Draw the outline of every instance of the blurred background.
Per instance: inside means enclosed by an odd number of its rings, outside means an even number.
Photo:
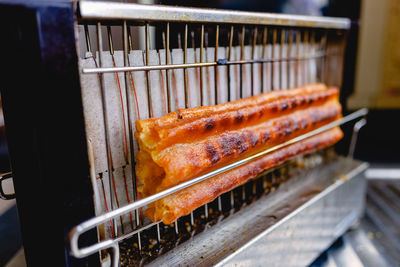
[[[323,16],[344,17],[350,18],[352,22],[345,58],[344,79],[341,97],[346,113],[362,107],[369,107],[368,123],[360,132],[358,143],[354,157],[370,162],[373,167],[400,170],[400,142],[398,126],[400,119],[400,0],[354,0],[350,1],[342,0],[270,0],[266,1],[254,0],[221,0],[215,1],[205,0],[201,1],[187,0],[143,0],[141,1],[122,1],[149,4],[159,4],[228,9],[264,12],[284,13]],[[22,244],[19,232],[18,217],[14,201],[8,201],[0,200],[0,266],[24,266]],[[2,111],[0,106],[0,169],[2,173],[10,170]],[[372,238],[379,236],[380,229],[369,226],[367,221],[367,232],[372,234]],[[390,238],[381,237],[387,247],[394,246]],[[342,144],[342,153],[347,153],[349,139]],[[315,262],[316,266],[323,265],[327,254]],[[343,240],[339,240],[332,248],[339,247]],[[393,234],[399,236],[399,224]],[[397,217],[391,221],[396,222]],[[12,190],[12,185],[7,186]]]

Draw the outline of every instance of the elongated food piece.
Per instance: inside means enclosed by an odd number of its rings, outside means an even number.
[[[219,175],[194,185],[162,199],[151,204],[145,213],[152,221],[157,221],[161,220],[165,224],[170,224],[180,217],[188,214],[193,210],[213,200],[218,196],[238,186],[255,177],[263,171],[286,161],[296,156],[308,153],[333,145],[342,138],[343,134],[340,128],[335,128],[328,131],[301,141],[278,150],[266,155],[251,162]]]
[[[317,106],[332,100],[337,100],[338,96],[338,88],[329,88],[320,84],[316,84],[294,89],[281,91],[274,91],[259,95],[220,105],[200,107],[191,109],[180,110],[181,118],[178,118],[178,114],[173,112],[165,116],[144,120],[136,121],[136,131],[135,136],[144,149],[151,151],[159,151],[175,143],[189,143],[209,136],[223,131],[238,129],[249,126],[290,113],[297,110],[306,109],[313,106]]]
[[[177,143],[158,152],[149,152],[143,149],[137,155],[139,162],[137,166],[137,173],[139,178],[143,185],[140,189],[144,196],[150,195],[175,185],[206,172],[223,166],[233,161],[261,151],[278,144],[315,129],[325,124],[337,119],[341,117],[341,107],[339,103],[333,101],[329,101],[323,105],[312,107],[308,109],[295,111],[291,114],[272,119],[256,125],[236,130],[224,132],[220,134],[210,136],[201,140],[189,143]]]
[[[223,166],[279,144],[320,127],[341,117],[341,106],[338,101],[339,92],[337,88],[327,87],[322,84],[313,84],[302,87],[286,90],[270,92],[263,94],[220,105],[201,107],[173,112],[161,117],[137,121],[135,136],[138,140],[139,148],[137,155],[136,174],[141,183],[139,190],[142,196],[146,197]],[[173,205],[166,205],[164,209],[161,200],[156,204],[152,204],[147,212],[150,218],[164,218],[165,209],[171,210]],[[173,214],[184,214],[192,207],[198,207],[194,204],[185,207],[179,212],[173,212]],[[214,195],[203,188],[205,192],[209,192],[208,200]],[[189,203],[187,197],[181,201]],[[197,199],[192,193],[190,197]],[[224,178],[231,179],[229,175]],[[204,204],[203,200],[199,201]]]

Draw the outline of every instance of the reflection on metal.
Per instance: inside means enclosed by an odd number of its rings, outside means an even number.
[[[95,1],[79,1],[79,9],[80,19],[91,21],[92,20],[115,20],[156,21],[184,22],[191,23],[222,23],[264,25],[292,26],[303,27],[343,29],[350,29],[350,20],[345,18],[320,17],[296,15],[279,14],[225,10],[207,9],[176,7],[157,5],[145,5],[125,3],[99,2]]]
[[[351,157],[355,156],[354,155],[355,147],[357,142],[358,134],[360,130],[367,122],[366,118],[364,118],[354,124],[352,136],[349,148],[349,152],[348,156]]]
[[[335,160],[294,177],[284,183],[274,192],[264,196],[218,224],[150,263],[150,266],[166,265],[171,266],[187,265],[192,266],[202,265],[207,266],[280,266],[284,261],[287,266],[307,266],[326,248],[362,214],[364,205],[363,198],[366,188],[365,180],[361,174],[369,165],[347,158],[340,157]],[[190,251],[190,257],[185,256]],[[338,179],[345,176],[347,179]]]
[[[381,180],[399,180],[400,182],[400,169],[398,168],[369,168],[365,173],[365,175],[367,179],[376,180],[380,179]]]
[[[77,242],[80,235],[99,225],[104,223],[111,219],[118,217],[143,207],[153,202],[200,182],[232,169],[247,163],[255,159],[282,148],[318,134],[343,124],[355,119],[366,115],[368,111],[367,109],[361,109],[341,119],[325,125],[317,129],[270,148],[215,170],[182,183],[153,195],[101,215],[84,222],[73,228],[70,233],[71,249],[71,253],[76,257],[84,257],[105,248],[109,247],[109,242],[115,242],[115,240],[107,240],[85,248],[78,248]]]

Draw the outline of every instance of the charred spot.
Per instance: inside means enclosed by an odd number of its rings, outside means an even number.
[[[270,106],[270,110],[273,112],[277,112],[278,110],[278,108],[277,103],[271,103]]]
[[[305,105],[306,103],[306,99],[303,95],[303,97],[301,97],[300,101],[300,105]]]
[[[250,141],[252,147],[254,147],[259,141],[259,140],[258,136],[257,136],[250,132],[247,133],[247,134]]]
[[[284,135],[284,126],[280,124],[276,126],[276,132],[278,136],[279,137],[283,137]]]
[[[220,156],[218,152],[212,143],[206,143],[205,147],[206,153],[208,157],[212,164],[213,164],[217,163],[220,159]]]
[[[296,131],[300,129],[300,125],[298,121],[294,121],[292,122],[293,130],[294,131]]]
[[[256,115],[258,113],[254,111],[251,111],[248,115],[248,121],[252,120]]]
[[[271,137],[270,133],[268,132],[270,131],[264,131],[261,133],[262,137],[262,143],[266,143]]]
[[[248,150],[248,145],[246,141],[246,139],[244,135],[239,135],[237,139],[237,141],[236,146],[239,154],[241,154],[247,150]]]
[[[241,123],[243,120],[244,116],[241,112],[237,112],[237,114],[235,116],[235,122],[237,123]]]
[[[313,124],[317,123],[318,119],[317,114],[313,112],[310,114],[310,118],[312,123]]]
[[[228,156],[233,154],[234,153],[234,149],[236,145],[236,138],[233,136],[223,136],[220,140],[220,145],[222,152],[223,156]]]
[[[304,129],[306,129],[308,126],[308,121],[306,119],[302,119],[301,123],[301,127]]]
[[[290,135],[292,133],[292,129],[290,127],[286,127],[288,128],[285,128],[285,135],[286,137]]]
[[[215,126],[215,120],[210,118],[210,119],[207,120],[204,126],[204,128],[207,132],[208,131],[212,130]]]
[[[281,105],[281,109],[284,110],[288,109],[288,103],[286,101],[282,101]]]
[[[264,115],[264,111],[265,110],[261,109],[259,111],[259,117],[262,117]]]
[[[313,95],[312,94],[309,98],[309,104],[312,104],[314,101],[315,100]]]
[[[291,106],[292,108],[296,108],[297,106],[297,100],[295,99],[294,98],[291,102]]]

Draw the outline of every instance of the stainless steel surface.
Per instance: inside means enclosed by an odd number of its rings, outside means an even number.
[[[341,78],[336,69],[342,64],[341,59],[343,52],[340,47],[345,45],[343,32],[351,26],[349,19],[315,17],[187,8],[88,1],[79,1],[77,10],[79,27],[83,27],[86,50],[91,55],[95,64],[86,60],[81,72],[85,83],[81,90],[86,97],[88,91],[104,90],[105,85],[110,90],[121,90],[124,86],[128,117],[129,139],[129,148],[120,153],[116,138],[109,140],[108,125],[113,136],[125,130],[125,118],[122,129],[117,129],[118,118],[113,122],[108,121],[115,114],[124,110],[124,102],[121,91],[121,99],[108,105],[109,118],[105,118],[107,107],[102,108],[103,118],[110,124],[98,122],[92,113],[85,117],[92,128],[87,134],[96,146],[95,174],[91,177],[104,200],[100,205],[100,215],[77,226],[70,232],[71,254],[79,257],[84,257],[106,248],[114,248],[114,265],[116,258],[118,242],[137,235],[138,255],[146,251],[146,244],[149,240],[145,232],[157,230],[154,236],[159,244],[162,238],[158,222],[151,223],[142,216],[142,207],[161,198],[283,147],[365,115],[367,110],[363,109],[340,120],[307,134],[169,189],[142,200],[137,191],[133,165],[137,147],[132,135],[135,119],[144,119],[165,114],[178,108],[222,103],[255,94],[298,86],[313,82],[324,82],[332,86],[340,86]],[[131,168],[132,186],[131,203],[125,180],[125,196],[118,196],[114,180],[114,168],[120,168]],[[103,223],[108,234],[99,238],[99,243],[83,248],[78,247],[78,236]],[[90,37],[91,25],[97,25],[97,50],[92,51]],[[111,149],[117,156],[124,154],[125,162],[115,160],[108,163],[108,171],[100,155],[111,159]],[[136,213],[134,227],[123,227],[122,217],[126,223],[131,212]],[[105,142],[99,140],[96,130],[105,127]],[[242,187],[237,190],[242,199],[252,194]],[[162,48],[151,33],[156,27],[162,42]],[[174,222],[177,234],[186,223],[182,220]],[[101,83],[99,89],[95,88],[97,76],[88,74],[100,74]],[[209,36],[215,36],[215,47],[209,47]],[[108,212],[106,195],[114,205]],[[111,184],[104,190],[102,176]],[[269,227],[261,223],[261,228],[254,227],[258,231],[263,231]],[[237,242],[249,241],[248,237],[237,237]],[[219,198],[215,209],[224,209]],[[209,210],[207,203],[203,214],[207,219]],[[190,219],[192,226],[196,219],[192,213]],[[116,182],[121,183],[121,177],[116,173]],[[231,203],[233,208],[234,194],[231,190]],[[108,45],[109,52],[104,51],[103,44]],[[96,65],[96,57],[100,57],[100,66]],[[119,208],[117,197],[124,202]],[[101,38],[102,30],[107,30],[102,33],[109,38]],[[114,223],[110,228],[109,220],[114,219]],[[124,72],[124,76],[118,77],[118,72]],[[118,83],[114,89],[113,77]],[[122,52],[118,40],[122,39]],[[305,188],[301,182],[297,188]],[[111,53],[112,62],[106,62],[109,58]],[[115,233],[110,235],[113,225]],[[102,153],[105,146],[108,153]],[[183,255],[187,260],[191,255]],[[116,42],[112,42],[112,33]],[[135,93],[129,97],[130,91]],[[235,254],[230,251],[226,255]],[[87,105],[92,107],[92,101]],[[275,176],[274,181],[280,180]],[[252,237],[255,232],[250,231]]]
[[[282,266],[283,262],[287,266],[305,266],[310,263],[326,248],[362,215],[364,205],[363,196],[365,192],[365,179],[359,174],[367,168],[368,164],[359,162],[348,158],[340,158],[325,165],[319,166],[284,183],[275,191],[261,198],[220,222],[216,225],[198,235],[150,263],[151,266],[177,266],[181,265],[196,266]]]
[[[157,5],[147,5],[90,1],[79,1],[79,10],[80,18],[84,20],[119,20],[154,21],[187,22],[188,23],[224,23],[241,24],[264,25],[291,26],[320,28],[343,29],[349,29],[351,20],[344,18],[319,17],[309,16],[293,15],[237,11],[208,9],[176,7]]]
[[[363,116],[367,115],[367,109],[361,109],[339,120],[338,120],[323,126],[317,129],[292,139],[286,142],[273,147],[258,153],[215,170],[182,183],[153,195],[106,213],[93,218],[80,224],[72,229],[70,233],[70,246],[72,255],[79,257],[83,257],[91,254],[110,246],[110,242],[115,242],[115,240],[107,240],[85,248],[79,248],[77,242],[80,235],[97,226],[115,218],[136,210],[162,198],[188,187],[227,171],[242,165],[262,156],[277,150],[328,130]]]
[[[354,156],[354,153],[357,141],[358,135],[359,132],[362,127],[366,125],[367,121],[366,118],[363,118],[363,119],[354,124],[352,136],[349,148],[349,156],[352,157]]]
[[[312,264],[313,267],[326,267],[335,266],[346,267],[352,267],[358,264],[358,266],[373,267],[377,266],[384,267],[399,266],[400,260],[400,248],[399,244],[400,236],[398,215],[400,211],[400,180],[380,180],[367,180],[367,193],[366,212],[362,219],[340,238],[324,253],[316,260]],[[373,162],[370,168],[375,169]],[[365,178],[367,173],[370,169],[364,173]]]
[[[367,170],[365,174],[366,178],[372,180],[396,180],[400,181],[400,168],[387,168],[389,167],[383,168],[378,168],[374,167]]]

